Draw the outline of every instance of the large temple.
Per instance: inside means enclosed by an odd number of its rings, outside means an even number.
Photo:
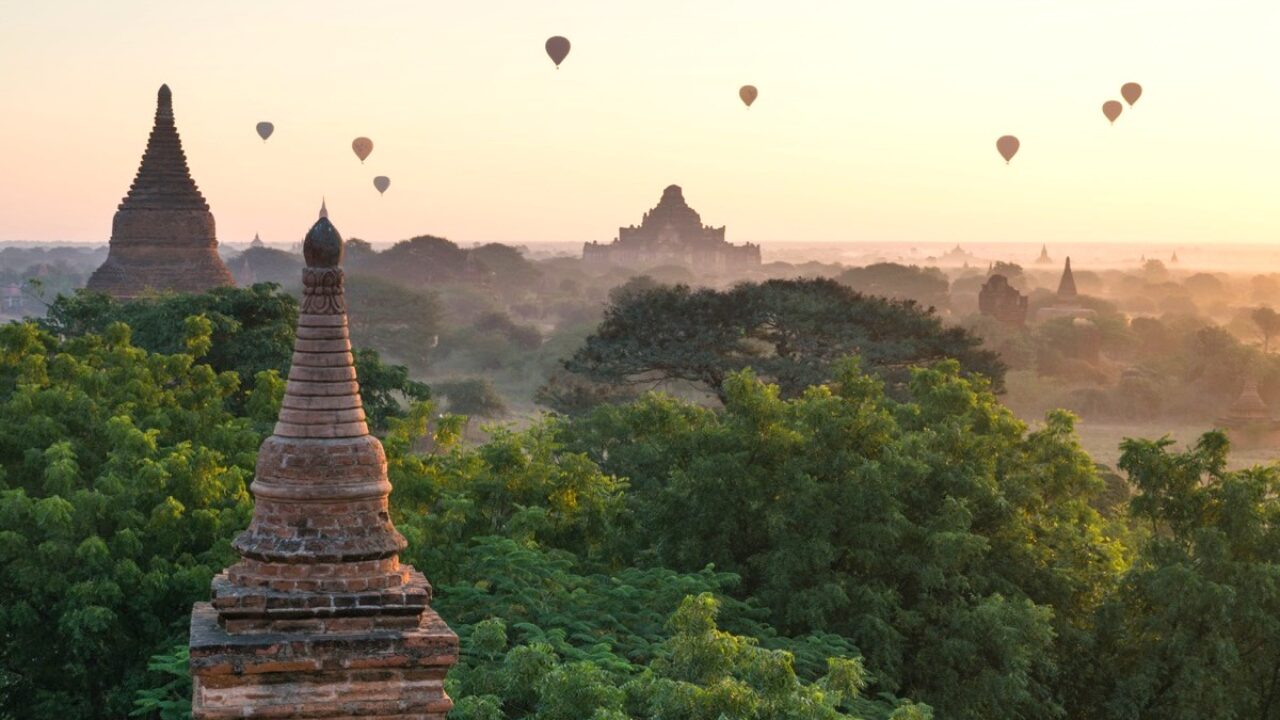
[[[713,272],[738,271],[758,267],[761,263],[760,246],[754,244],[734,245],[725,241],[725,227],[704,226],[699,215],[686,202],[678,185],[666,187],[657,206],[645,213],[640,226],[620,227],[618,237],[610,244],[594,242],[584,244],[583,259],[586,265],[596,267],[621,266],[641,268],[663,265],[682,265],[696,271]]]
[[[203,292],[215,287],[234,285],[232,276],[218,255],[214,217],[190,174],[175,123],[170,89],[164,84],[159,90],[154,125],[136,177],[114,216],[107,260],[91,275],[87,288],[126,300],[150,292]]]
[[[979,307],[981,314],[993,317],[1007,324],[1020,326],[1025,324],[1028,308],[1028,298],[1009,284],[1007,277],[1001,274],[992,274],[981,288],[979,294]]]
[[[256,502],[251,524],[232,544],[241,559],[212,580],[212,602],[196,603],[191,617],[190,646],[194,720],[229,720],[233,718],[294,718],[360,720],[444,720],[453,705],[443,686],[445,674],[458,660],[458,638],[430,606],[432,587],[422,573],[398,560],[407,543],[393,525],[387,505],[391,489],[383,446],[368,430],[348,335],[340,234],[324,216],[309,230],[304,242],[303,296],[289,376],[274,432],[261,446],[251,489]]]

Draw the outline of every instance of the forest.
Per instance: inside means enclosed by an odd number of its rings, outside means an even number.
[[[1280,326],[1261,311],[1280,296],[1280,281],[1172,272],[1153,260],[1135,270],[1075,273],[1094,320],[1010,328],[972,311],[973,293],[989,273],[915,267],[766,264],[759,278],[696,278],[680,267],[592,275],[567,258],[532,259],[511,246],[464,247],[426,236],[380,251],[348,241],[349,311],[364,404],[389,456],[394,522],[410,543],[403,559],[426,572],[437,589],[433,606],[462,637],[463,659],[447,680],[457,719],[539,718],[1179,719],[1280,717],[1280,467],[1241,464],[1211,418],[1233,398],[1244,370],[1256,373],[1264,398],[1280,394],[1280,368],[1268,349]],[[42,295],[40,313],[0,328],[0,718],[189,718],[191,685],[185,658],[190,604],[207,596],[210,578],[235,558],[229,542],[249,522],[254,455],[276,419],[293,342],[299,255],[257,247],[228,262],[248,286],[122,302],[85,292]],[[1080,443],[1081,416],[1196,422],[1204,431],[1192,442],[1114,437],[1115,462],[1098,462]],[[999,267],[1040,306],[1049,303],[1057,271]]]

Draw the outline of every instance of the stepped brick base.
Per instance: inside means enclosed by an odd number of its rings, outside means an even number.
[[[429,607],[413,629],[376,629],[354,632],[274,632],[232,635],[219,624],[217,612],[210,603],[198,603],[193,610],[190,632],[190,661],[194,685],[193,720],[229,720],[233,718],[291,718],[319,720],[443,720],[453,705],[443,686],[444,675],[457,660],[459,639]]]

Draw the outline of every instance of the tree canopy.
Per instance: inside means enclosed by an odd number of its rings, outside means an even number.
[[[908,300],[899,301],[864,295],[827,278],[743,283],[725,291],[643,283],[625,285],[614,292],[601,324],[564,366],[570,371],[605,384],[650,386],[669,381],[689,381],[725,400],[724,380],[733,372],[747,368],[780,387],[786,396],[795,396],[809,386],[830,380],[832,365],[841,357],[859,355],[864,367],[896,385],[905,382],[910,367],[956,358],[965,372],[984,375],[999,389],[1005,369],[995,354],[979,347],[980,341],[961,328],[945,327],[937,317]]]
[[[251,389],[262,371],[271,371],[282,377],[287,377],[298,314],[298,300],[274,284],[263,283],[247,288],[223,287],[201,294],[165,294],[123,302],[99,293],[82,292],[57,298],[39,325],[56,335],[68,338],[102,333],[117,322],[129,326],[132,344],[154,353],[173,354],[190,350],[183,328],[188,318],[199,317],[211,327],[207,341],[198,356],[216,372],[235,372],[243,389]],[[402,414],[407,403],[427,399],[430,391],[425,384],[411,380],[406,367],[386,364],[375,350],[357,347],[355,353],[365,411],[376,429],[384,428],[386,419]],[[359,320],[352,320],[353,344],[395,335],[384,307],[402,301],[419,313],[427,329],[438,310],[433,297],[392,288],[384,293],[381,282],[357,282],[353,312]],[[400,332],[407,339],[421,339],[422,324],[415,332]],[[243,402],[247,396],[241,393],[230,398],[234,406]],[[393,340],[390,347],[400,348]]]
[[[949,306],[949,282],[946,275],[938,268],[884,262],[848,269],[838,277],[839,281],[864,294],[900,300],[914,300],[925,307],[945,308]]]

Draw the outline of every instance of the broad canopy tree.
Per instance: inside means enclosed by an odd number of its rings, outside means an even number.
[[[778,384],[785,396],[796,396],[807,387],[829,380],[833,364],[842,357],[859,356],[864,367],[896,386],[906,381],[909,368],[955,358],[967,373],[984,375],[996,389],[1001,388],[1005,368],[995,353],[980,348],[980,340],[960,328],[944,327],[938,317],[908,300],[894,300],[864,295],[830,279],[801,279],[743,283],[725,291],[639,282],[616,289],[599,328],[564,365],[569,371],[604,384],[649,387],[673,381],[688,381],[725,399],[724,380],[732,373],[748,367],[765,380]]]

